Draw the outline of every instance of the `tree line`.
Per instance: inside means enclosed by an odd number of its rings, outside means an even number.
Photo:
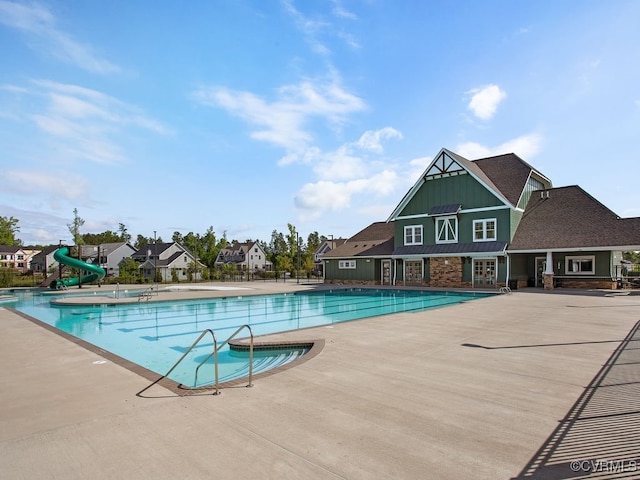
[[[314,252],[328,238],[315,232],[308,235],[306,239],[300,237],[294,225],[288,223],[286,232],[272,231],[270,241],[255,240],[265,252],[267,259],[272,263],[274,272],[286,272],[307,275],[312,273],[314,266]],[[221,250],[236,243],[255,243],[251,238],[240,241],[236,239],[229,241],[225,232],[218,237],[211,225],[204,233],[189,232],[184,234],[175,230],[170,242],[177,242],[191,252],[209,271],[207,272],[200,271],[204,278],[213,278],[213,273],[216,268],[215,262]],[[166,243],[161,237],[149,237],[138,234],[134,240],[124,223],[119,223],[117,231],[108,230],[100,233],[82,233],[82,227],[85,222],[80,216],[78,210],[74,208],[72,221],[67,226],[75,245],[98,245],[108,243],[128,242],[137,250],[149,245]],[[0,216],[0,245],[22,246],[22,242],[17,236],[19,232],[19,220],[13,217]],[[124,265],[126,272],[138,265]],[[42,249],[42,245],[29,246]],[[233,266],[226,267],[232,271]],[[199,267],[194,265],[194,270]]]

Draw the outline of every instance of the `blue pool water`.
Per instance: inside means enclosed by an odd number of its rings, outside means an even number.
[[[222,343],[242,325],[249,324],[255,336],[288,331],[401,312],[416,312],[454,304],[491,295],[486,293],[440,292],[363,289],[348,289],[288,294],[225,297],[214,299],[93,306],[55,306],[50,304],[51,297],[34,292],[20,293],[18,302],[11,306],[24,313],[81,339],[159,374],[164,375],[204,330],[214,330],[218,344]],[[213,344],[210,336],[205,338],[170,375],[170,379],[190,387],[214,383],[213,362],[210,361],[201,368],[196,383],[194,375],[196,366],[211,354]],[[248,371],[248,353],[233,351],[224,346],[219,352],[219,378],[221,382],[246,376]],[[254,373],[274,367],[304,354],[304,348],[254,352]],[[246,328],[241,336],[249,336]]]

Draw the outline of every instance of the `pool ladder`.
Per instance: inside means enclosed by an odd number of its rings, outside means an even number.
[[[214,359],[215,385],[215,391],[214,395],[218,395],[221,393],[219,387],[218,360],[218,351],[227,344],[241,332],[245,328],[249,330],[250,337],[249,350],[249,374],[247,387],[252,387],[254,338],[251,327],[247,324],[241,326],[229,337],[222,343],[219,346],[213,329],[205,329],[178,360],[169,370],[167,373],[136,394],[139,396],[144,392],[162,380],[168,377],[184,359],[200,342],[207,334],[211,335],[213,342],[213,352],[200,362],[195,371],[194,386],[197,385],[197,381],[199,369],[203,365],[213,357]]]
[[[155,290],[155,295],[158,295],[159,291],[159,290],[155,285],[151,285],[151,286],[142,292],[138,294],[138,302],[140,302],[144,299],[147,301],[151,300],[150,299],[154,294],[154,287],[156,287]]]

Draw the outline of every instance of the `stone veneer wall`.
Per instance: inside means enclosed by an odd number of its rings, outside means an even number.
[[[584,279],[569,279],[563,278],[556,280],[557,284],[557,288],[578,288],[583,289],[587,288],[604,289],[617,289],[617,282],[613,281],[609,279],[591,280],[586,278]]]
[[[435,257],[430,259],[429,265],[430,269],[430,287],[452,288],[466,286],[467,282],[463,282],[463,272],[462,257]]]

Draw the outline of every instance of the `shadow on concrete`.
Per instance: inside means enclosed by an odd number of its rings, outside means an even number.
[[[460,345],[462,346],[472,348],[480,348],[489,350],[500,349],[532,348],[537,347],[549,347],[562,346],[581,345],[590,344],[613,343],[619,343],[621,340],[604,340],[602,341],[578,342],[559,343],[539,344],[516,345],[502,346],[495,346],[495,347],[469,343],[464,343]]]
[[[514,480],[533,479],[538,480],[592,478],[605,479],[640,478],[640,399],[640,320],[616,349],[576,402],[542,446]]]

